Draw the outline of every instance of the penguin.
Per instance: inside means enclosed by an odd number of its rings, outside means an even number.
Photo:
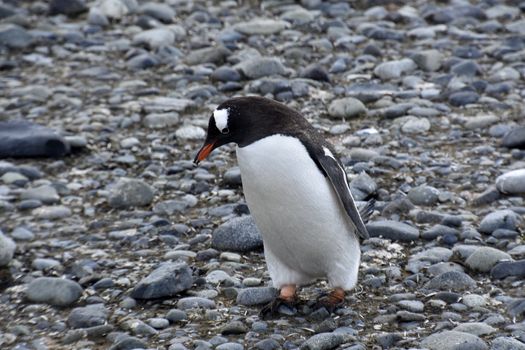
[[[344,303],[346,293],[356,286],[360,261],[360,239],[370,238],[365,223],[374,208],[372,200],[360,213],[352,196],[344,168],[336,156],[332,145],[298,112],[281,103],[263,97],[250,96],[232,98],[219,105],[210,116],[205,143],[194,158],[195,165],[204,159],[215,149],[230,142],[236,144],[236,155],[241,174],[243,192],[251,214],[263,238],[264,256],[273,286],[279,290],[279,294],[273,302],[264,308],[267,312],[275,312],[282,303],[292,308],[296,300],[297,288],[321,278],[327,279],[332,289],[319,300],[324,307],[335,307]]]

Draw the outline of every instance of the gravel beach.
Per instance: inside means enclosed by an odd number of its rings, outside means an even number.
[[[362,0],[347,2],[312,0],[293,1],[103,0],[0,1],[0,348],[17,350],[91,349],[244,350],[302,349],[317,350],[340,349],[525,350],[525,245],[523,236],[525,204],[525,1],[417,1]],[[359,204],[376,198],[376,209],[367,225],[371,238],[363,242],[358,288],[347,295],[345,306],[332,313],[313,307],[316,297],[329,289],[324,280],[300,289],[301,304],[295,309],[282,308],[278,318],[261,319],[259,309],[275,296],[263,258],[262,241],[244,199],[233,145],[221,147],[197,167],[191,163],[205,136],[208,119],[215,107],[232,96],[259,95],[278,100],[299,111],[333,144],[347,171],[352,192]]]

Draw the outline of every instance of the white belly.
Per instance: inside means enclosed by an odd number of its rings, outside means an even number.
[[[319,277],[327,277],[332,285],[349,289],[353,288],[357,279],[357,271],[360,259],[359,242],[353,233],[354,229],[342,207],[336,194],[328,179],[324,177],[308,154],[302,143],[296,138],[280,135],[274,135],[237,149],[237,157],[242,176],[243,189],[248,205],[257,225],[263,236],[266,260],[273,283],[278,288],[285,284],[303,284]]]

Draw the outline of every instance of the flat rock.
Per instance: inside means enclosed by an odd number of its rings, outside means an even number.
[[[416,240],[419,238],[419,230],[416,228],[407,224],[401,222],[389,220],[382,220],[369,223],[366,226],[371,237],[378,237],[382,236],[383,238],[408,242]]]
[[[162,46],[171,45],[175,42],[176,37],[174,32],[169,29],[165,28],[154,28],[141,32],[137,34],[133,37],[133,44],[140,46],[145,46],[151,49],[155,49]]]
[[[277,75],[285,75],[286,71],[285,67],[279,59],[275,57],[253,57],[242,62],[236,65],[235,68],[241,71],[243,75],[250,79],[257,79],[268,76]]]
[[[336,118],[353,118],[362,116],[366,115],[367,109],[365,105],[359,100],[355,98],[349,97],[345,97],[347,98],[336,99],[331,102],[328,108],[328,112],[329,116]]]
[[[489,247],[479,247],[466,259],[465,264],[471,269],[476,271],[485,272],[489,272],[499,261],[506,260],[512,260],[510,255],[495,248]]]
[[[510,337],[498,337],[493,340],[491,344],[491,350],[525,350],[525,343],[521,342],[518,340],[514,338]]]
[[[374,74],[383,80],[397,79],[406,73],[410,73],[417,69],[417,65],[413,60],[408,58],[401,59],[403,60],[385,62],[378,65],[374,70]]]
[[[117,183],[111,190],[108,200],[110,206],[114,208],[128,208],[148,205],[153,201],[154,195],[154,189],[148,184],[143,181],[138,179],[122,178]]]
[[[435,277],[428,282],[423,288],[434,290],[444,290],[459,291],[468,289],[476,287],[476,282],[469,276],[465,273],[460,271],[449,271],[441,274]]]
[[[462,332],[452,331],[445,331],[443,332],[435,333],[425,338],[421,343],[422,347],[432,350],[459,350],[463,349],[474,350],[488,350],[488,346],[485,342],[475,335]]]
[[[51,0],[49,7],[49,14],[52,15],[62,14],[66,15],[70,17],[74,17],[82,13],[87,11],[87,7],[84,0]]]
[[[107,320],[109,312],[107,308],[102,304],[95,304],[91,305],[88,305],[84,307],[79,307],[72,310],[68,317],[67,322],[70,327],[75,329],[80,328],[87,328],[91,327],[98,326],[105,324]]]
[[[0,158],[22,158],[45,157],[50,157],[54,158],[61,157],[69,153],[70,150],[69,145],[64,138],[51,129],[34,123],[20,120],[11,120],[9,121],[0,121]]]
[[[243,34],[250,35],[265,35],[274,34],[279,32],[286,28],[289,24],[287,22],[280,20],[276,20],[269,18],[255,18],[251,20],[246,22],[241,22],[235,25],[234,28],[237,31]]]
[[[502,279],[511,276],[521,277],[521,278],[525,277],[525,260],[521,260],[517,261],[506,261],[497,263],[491,270],[491,278]]]
[[[518,214],[511,210],[505,209],[507,210],[499,210],[491,213],[485,216],[481,221],[479,227],[479,231],[483,233],[490,234],[498,229],[517,230],[521,222],[521,218]]]
[[[37,303],[43,303],[56,306],[67,306],[73,303],[79,299],[83,292],[82,287],[77,283],[71,280],[53,277],[40,277],[30,282],[26,290],[26,297],[31,301]]]
[[[164,263],[139,282],[132,292],[130,297],[137,299],[153,299],[173,296],[190,288],[193,282],[193,279],[191,270],[186,263],[180,262],[174,263]]]
[[[241,305],[250,306],[266,304],[273,300],[278,294],[276,289],[271,287],[253,287],[249,288],[239,289],[236,302]]]
[[[525,149],[525,126],[520,126],[513,128],[506,133],[503,137],[501,142],[502,146],[509,148],[514,148]]]
[[[0,230],[0,267],[8,265],[12,259],[14,255],[16,249],[16,245],[14,241],[10,238],[6,236]]]
[[[0,24],[0,46],[4,46],[13,49],[23,49],[28,47],[33,44],[34,38],[23,28],[17,25],[13,24]]]
[[[327,350],[336,348],[346,340],[343,334],[332,332],[326,333],[320,333],[313,336],[306,340],[300,347],[301,350]]]
[[[501,192],[505,194],[512,195],[520,195],[525,193],[525,169],[519,169],[510,171],[499,176],[496,180],[496,188]]]
[[[481,322],[470,322],[468,323],[463,323],[457,326],[453,329],[453,331],[462,332],[472,334],[477,336],[481,336],[491,334],[497,331],[496,330],[496,329],[491,326]]]
[[[98,8],[103,15],[109,18],[114,19],[120,19],[129,13],[130,13],[130,9],[128,7],[123,1],[119,0],[102,0],[97,4]]]
[[[229,220],[229,221],[221,225],[213,232],[212,243],[212,247],[218,250],[227,251],[232,251],[245,252],[257,250],[262,248],[263,244],[261,235],[255,224],[254,219],[248,215]]]
[[[59,202],[60,198],[56,190],[53,186],[47,185],[43,185],[41,186],[27,189],[21,194],[20,198],[23,200],[38,200],[45,204],[53,204]]]
[[[215,303],[213,300],[208,299],[200,297],[184,297],[186,298],[181,298],[177,303],[177,305],[178,309],[183,310],[193,309],[197,308],[206,309],[212,309],[216,308]]]

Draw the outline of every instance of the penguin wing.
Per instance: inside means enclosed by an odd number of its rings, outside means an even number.
[[[357,207],[350,190],[345,171],[341,164],[336,160],[332,153],[327,147],[323,147],[324,154],[316,153],[318,164],[321,166],[336,192],[346,212],[357,229],[357,233],[360,238],[365,239],[369,239],[369,234],[361,215],[361,214]],[[373,211],[373,202],[369,202],[364,209],[363,214],[367,219],[370,214],[370,206]]]

